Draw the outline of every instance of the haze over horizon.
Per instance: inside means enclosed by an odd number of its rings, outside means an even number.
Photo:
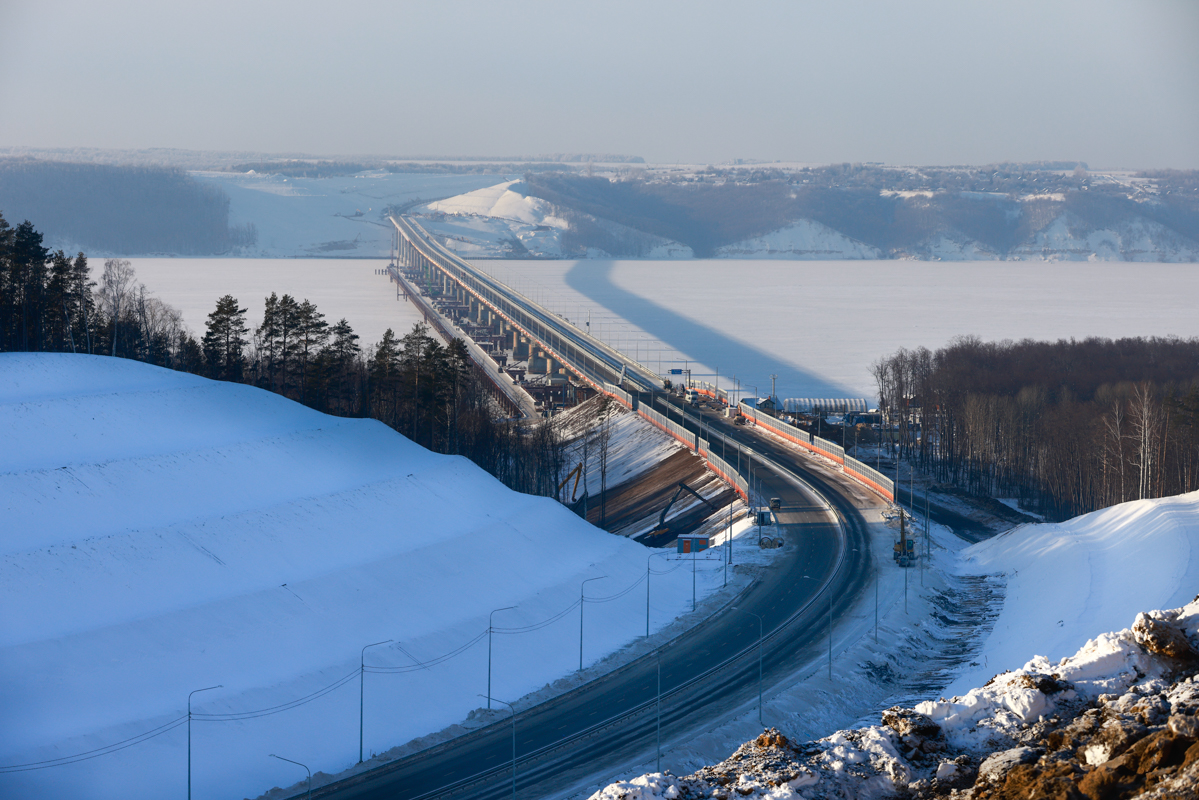
[[[8,100],[0,125],[0,147],[231,150],[333,154],[525,155],[543,153],[624,153],[659,163],[717,163],[737,158],[821,163],[869,161],[912,164],[982,164],[1003,161],[1080,160],[1095,168],[1199,168],[1199,4],[1179,0],[1015,2],[983,6],[936,0],[898,4],[867,0],[833,3],[759,2],[743,8],[712,2],[636,4],[623,0],[597,4],[536,2],[429,4],[362,2],[337,9],[307,0],[285,4],[216,2],[184,8],[133,0],[98,5],[74,0],[8,2],[0,35],[0,66]]]

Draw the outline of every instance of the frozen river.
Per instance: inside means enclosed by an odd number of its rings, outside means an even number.
[[[695,373],[719,373],[722,387],[731,374],[767,393],[771,374],[777,374],[777,392],[781,397],[874,396],[876,389],[870,373],[871,363],[901,347],[940,347],[956,336],[974,334],[986,340],[1177,335],[1184,338],[1199,336],[1199,264],[983,262],[707,260],[693,261],[585,261],[479,261],[478,265],[536,297],[571,320],[592,318],[592,330],[655,369],[659,361],[688,360]]]
[[[386,258],[373,259],[131,258],[138,280],[146,285],[148,291],[182,311],[185,322],[197,336],[203,335],[208,315],[214,310],[217,298],[231,293],[247,311],[247,322],[253,329],[262,322],[265,298],[274,292],[312,301],[331,325],[345,317],[360,337],[359,344],[364,348],[376,344],[389,326],[398,336],[406,333],[421,317],[408,302],[396,299],[396,286],[384,275],[376,274],[388,264]],[[103,264],[95,263],[94,269],[99,270]]]
[[[974,334],[986,340],[1199,335],[1199,264],[857,261],[517,261],[476,261],[477,265],[573,321],[584,324],[590,314],[591,330],[658,372],[687,365],[695,375],[719,373],[722,387],[735,374],[744,388],[766,392],[775,373],[779,396],[874,396],[871,363],[901,347],[940,347],[956,336]],[[375,272],[385,260],[289,259],[163,259],[133,258],[139,279],[154,293],[183,310],[187,323],[199,334],[218,297],[230,292],[249,308],[251,325],[261,320],[263,297],[274,291],[313,301],[331,323],[346,316],[365,345],[376,343],[387,326],[402,334],[418,319],[411,306],[395,298],[395,287]]]

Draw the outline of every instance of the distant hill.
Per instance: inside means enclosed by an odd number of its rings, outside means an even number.
[[[823,240],[837,234],[865,248],[840,247],[842,253],[873,254],[865,257],[973,259],[1040,258],[1199,261],[1199,173],[1174,171],[1118,176],[1088,173],[1084,164],[1050,163],[963,168],[895,168],[849,165],[789,171],[771,168],[707,170],[671,176],[633,173],[614,179],[565,173],[528,173],[525,192],[554,204],[573,220],[572,240],[581,251],[591,247],[616,255],[638,255],[637,251],[619,252],[621,242],[593,223],[602,220],[689,246],[696,256],[752,255],[749,243],[778,242],[780,237],[762,238],[805,222],[801,237],[813,238],[813,222]],[[801,240],[780,256],[804,252]],[[838,257],[826,248],[811,257]]]
[[[51,246],[131,255],[157,253],[188,255],[212,255],[227,252],[238,246],[252,244],[256,235],[252,225],[231,228],[229,224],[229,197],[218,188],[198,182],[179,168],[155,166],[124,166],[18,159],[0,160],[0,211],[14,223],[27,219],[35,222]]]

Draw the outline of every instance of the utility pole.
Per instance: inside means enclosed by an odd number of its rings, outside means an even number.
[[[187,775],[188,781],[188,800],[191,800],[192,793],[191,792],[191,738],[191,732],[192,710],[191,706],[192,696],[196,693],[222,688],[223,685],[216,686],[193,690],[188,697],[188,762],[187,760],[188,771]]]

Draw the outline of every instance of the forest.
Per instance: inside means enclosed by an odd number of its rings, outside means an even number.
[[[943,482],[976,494],[1018,499],[1022,507],[1058,521],[1125,501],[1174,495],[1199,489],[1199,339],[1146,338],[984,342],[974,337],[962,337],[935,351],[902,349],[876,362],[873,368],[881,402],[894,430],[899,454]]]
[[[364,349],[346,318],[331,324],[312,302],[274,293],[265,299],[263,324],[253,329],[245,321],[248,310],[229,294],[217,299],[200,338],[187,329],[178,310],[147,293],[128,260],[107,258],[96,276],[84,252],[72,256],[45,248],[42,234],[27,220],[13,228],[0,214],[0,352],[64,352],[127,358],[215,379],[255,385],[331,415],[377,419],[431,451],[466,456],[514,490],[553,497],[563,465],[563,447],[552,424],[525,425],[502,419],[484,381],[460,338],[444,346],[420,323],[402,337],[387,329],[380,343]]]
[[[257,237],[253,226],[229,226],[229,198],[218,188],[200,183],[179,168],[85,164],[23,159],[0,159],[0,207],[17,218],[37,219],[46,236],[57,242],[70,242],[76,247],[125,254],[169,253],[183,255],[211,255],[225,253],[235,247],[252,245]]]

